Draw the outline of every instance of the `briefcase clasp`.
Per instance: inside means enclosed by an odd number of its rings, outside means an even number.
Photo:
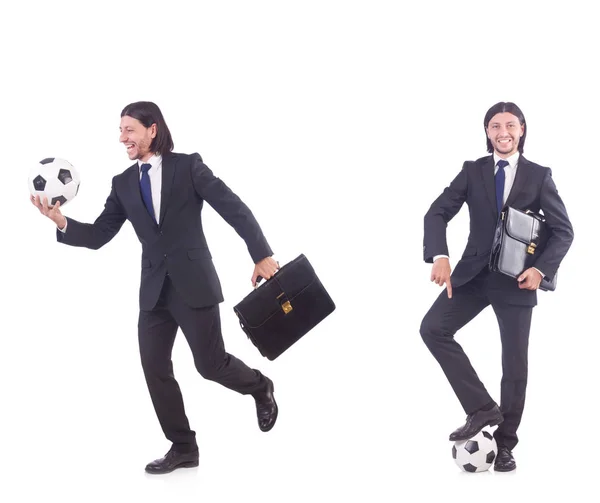
[[[527,251],[527,253],[530,254],[534,254],[536,246],[538,246],[534,243],[532,243],[528,246]]]
[[[293,308],[290,302],[291,301],[286,301],[281,306],[284,313],[287,314],[293,310]]]

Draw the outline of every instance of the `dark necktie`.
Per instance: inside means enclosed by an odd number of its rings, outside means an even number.
[[[505,184],[505,172],[504,168],[509,165],[508,161],[502,159],[497,162],[498,169],[495,178],[496,198],[498,214],[499,216],[501,212],[503,207],[504,192]]]
[[[149,179],[148,170],[152,167],[150,163],[145,163],[141,165],[142,174],[141,178],[140,183],[141,194],[146,207],[150,215],[156,223],[156,221],[152,199],[150,177]]]

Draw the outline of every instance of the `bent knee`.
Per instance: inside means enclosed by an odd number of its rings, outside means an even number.
[[[439,321],[432,316],[428,314],[423,318],[420,327],[420,333],[422,338],[426,343],[431,340],[443,336],[443,332],[442,327]]]
[[[195,366],[200,375],[205,379],[214,381],[219,379],[219,377],[222,373],[223,368],[225,367],[227,363],[225,358],[221,359],[213,360],[209,360],[195,359]]]

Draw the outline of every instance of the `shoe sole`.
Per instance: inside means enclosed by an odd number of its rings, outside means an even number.
[[[501,472],[505,473],[508,472],[516,470],[516,465],[513,467],[508,469],[498,468],[495,465],[494,467],[494,471]]]
[[[487,423],[483,425],[481,429],[480,429],[472,435],[468,437],[464,438],[450,438],[450,441],[463,441],[468,440],[476,435],[481,432],[484,428],[490,426],[488,427],[496,426],[502,423],[504,419],[502,418],[491,422]]]
[[[154,475],[168,474],[180,468],[187,468],[198,467],[199,465],[199,460],[197,461],[191,461],[182,463],[169,470],[159,471],[150,471],[146,469],[145,472]]]

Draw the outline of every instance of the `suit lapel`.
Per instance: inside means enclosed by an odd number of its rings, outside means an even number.
[[[159,219],[159,228],[163,224],[173,183],[176,168],[177,158],[173,154],[168,154],[163,157],[162,168],[162,176],[161,199]]]
[[[483,179],[483,183],[490,203],[490,207],[496,216],[497,214],[496,201],[495,188],[494,169],[494,165],[493,156],[489,156],[486,160],[482,166],[481,173]]]
[[[506,206],[511,206],[514,202],[519,193],[526,187],[529,173],[529,162],[521,155],[519,158],[518,165],[514,182],[506,202]]]

